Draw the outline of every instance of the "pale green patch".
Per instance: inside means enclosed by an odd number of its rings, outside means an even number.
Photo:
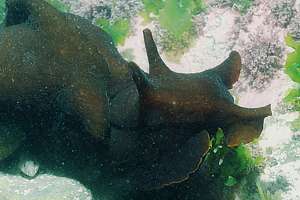
[[[160,12],[159,20],[162,27],[163,28],[174,35],[176,39],[179,39],[182,35],[184,33],[189,31],[192,27],[192,14],[190,9],[191,5],[191,1],[187,1],[167,0],[165,6]]]
[[[100,18],[96,20],[96,25],[100,27],[109,34],[112,38],[115,44],[118,44],[123,45],[125,41],[125,40],[129,34],[130,28],[130,23],[128,19],[121,19],[113,22],[103,18]]]

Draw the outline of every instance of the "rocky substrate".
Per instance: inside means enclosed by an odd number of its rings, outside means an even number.
[[[36,179],[29,180],[20,176],[9,175],[2,173],[0,175],[0,199],[3,200],[65,200],[92,200],[92,197],[90,191],[86,189],[83,185],[78,182],[71,179],[49,175],[41,175],[35,178]]]

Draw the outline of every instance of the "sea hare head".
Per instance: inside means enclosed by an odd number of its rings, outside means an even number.
[[[270,106],[252,109],[244,108],[234,104],[233,98],[228,91],[238,79],[241,68],[241,58],[238,52],[233,51],[226,60],[215,68],[199,73],[188,74],[176,73],[170,70],[160,57],[150,31],[147,28],[144,32],[144,37],[149,63],[149,74],[143,73],[135,63],[130,63],[129,66],[132,71],[132,75],[140,95],[141,123],[145,126],[188,126],[192,125],[207,130],[215,130],[218,128],[223,128],[228,136],[228,146],[235,146],[241,143],[247,143],[259,136],[262,130],[263,123],[263,119],[271,114]]]

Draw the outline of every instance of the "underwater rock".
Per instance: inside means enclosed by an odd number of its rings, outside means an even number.
[[[289,1],[281,1],[277,2],[275,1],[271,9],[272,14],[272,18],[274,18],[276,22],[279,26],[283,28],[287,28],[291,21],[294,16],[295,16],[296,10],[293,8],[295,3],[295,0],[291,0]]]
[[[270,36],[265,36],[261,30],[257,33],[253,34],[249,34],[247,39],[248,41],[243,44],[243,49],[241,52],[244,62],[242,67],[241,76],[242,77],[239,83],[239,89],[244,89],[248,87],[261,91],[268,87],[272,80],[278,76],[283,66],[284,49],[282,44],[273,38],[279,37],[275,33]]]
[[[13,200],[17,199],[36,200],[47,199],[51,200],[58,199],[73,200],[77,199],[84,200],[92,200],[92,196],[89,190],[88,190],[82,185],[78,182],[71,179],[49,175],[44,174],[39,176],[32,180],[28,180],[22,177],[5,174],[0,173],[0,196],[1,200]]]
[[[20,163],[20,169],[23,174],[29,177],[33,177],[38,173],[39,167],[38,163],[34,162],[36,161],[29,160],[27,160]]]
[[[40,167],[38,162],[34,159],[31,158],[31,156],[23,154],[22,154],[19,161],[18,166],[22,174],[27,177],[32,178],[36,176],[38,174],[39,168]]]
[[[138,0],[117,0],[113,1],[107,0],[88,0],[90,1],[82,0],[73,1],[67,0],[61,0],[61,1],[70,6],[70,11],[71,9],[72,13],[91,20],[93,22],[100,18],[109,19],[113,21],[116,21],[122,19],[130,19],[135,16],[142,10],[143,6],[143,5],[142,1]]]
[[[300,22],[299,24],[300,19],[300,15],[298,12],[297,15],[293,18],[292,18],[290,23],[288,27],[288,33],[294,38],[298,40],[300,39]]]

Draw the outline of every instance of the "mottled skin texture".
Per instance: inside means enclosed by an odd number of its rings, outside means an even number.
[[[215,68],[200,73],[188,74],[173,73],[160,58],[150,30],[144,30],[145,43],[150,66],[150,74],[145,74],[135,63],[128,63],[120,56],[109,35],[87,21],[74,15],[61,13],[42,0],[6,0],[8,11],[4,27],[0,34],[0,111],[7,112],[25,110],[23,118],[36,119],[31,116],[36,115],[43,117],[43,109],[49,105],[56,107],[74,118],[78,118],[84,126],[88,135],[96,141],[108,140],[109,152],[107,157],[96,147],[99,160],[106,158],[105,162],[118,178],[132,181],[132,187],[142,190],[153,190],[184,181],[198,169],[205,155],[209,149],[210,137],[217,128],[223,128],[226,135],[227,144],[233,147],[242,143],[247,143],[258,137],[262,131],[264,117],[271,115],[270,106],[250,109],[240,107],[234,104],[233,98],[228,91],[238,79],[241,66],[241,58],[237,52],[232,52],[227,60]],[[82,176],[78,175],[81,181],[91,183]],[[53,118],[47,116],[45,121]],[[96,142],[92,145],[102,145]],[[52,132],[48,130],[48,137]],[[26,111],[30,111],[28,117]]]

